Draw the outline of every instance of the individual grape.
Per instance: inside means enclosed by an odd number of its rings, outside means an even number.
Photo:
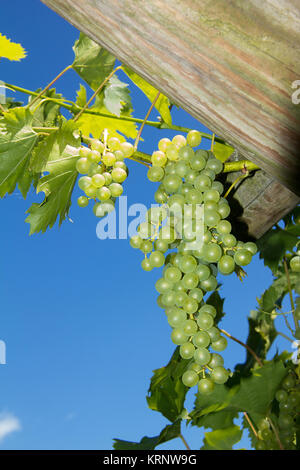
[[[151,167],[150,167],[147,173],[147,178],[152,182],[157,182],[161,181],[164,177],[164,173],[165,175],[163,168],[162,168],[158,166],[153,166]],[[159,202],[160,204],[160,201],[156,201]]]
[[[175,174],[176,174],[182,178],[185,176],[189,168],[185,162],[183,161],[178,161],[175,166]]]
[[[190,387],[196,386],[199,380],[198,374],[194,371],[192,370],[188,370],[186,371],[185,371],[182,377],[182,381],[185,386]]]
[[[139,249],[141,247],[142,239],[137,235],[135,235],[131,237],[130,241],[130,245],[134,248]]]
[[[195,346],[198,348],[202,347],[203,348],[207,348],[211,342],[210,337],[207,332],[203,331],[199,331],[194,335],[192,340]]]
[[[300,272],[300,256],[294,256],[290,261],[290,267],[293,272]]]
[[[163,167],[166,165],[168,159],[165,153],[161,151],[156,151],[152,153],[151,161],[154,166],[158,166]]]
[[[182,182],[182,179],[177,175],[166,175],[163,180],[163,186],[167,193],[175,193],[178,189]]]
[[[208,364],[209,367],[213,369],[217,368],[219,366],[223,366],[224,362],[224,360],[222,356],[216,353],[212,353],[211,356],[210,362]]]
[[[212,344],[211,346],[214,351],[220,352],[226,349],[227,345],[227,341],[226,338],[221,336],[217,341],[212,342]]]
[[[217,280],[215,276],[212,275],[206,280],[201,281],[200,285],[201,289],[205,290],[207,292],[212,291],[216,289],[218,284]]]
[[[155,286],[156,290],[161,294],[165,293],[172,289],[173,285],[170,281],[164,278],[161,278],[157,280]]]
[[[162,300],[163,304],[167,307],[167,306],[171,306],[175,305],[175,293],[172,291],[168,291],[165,293],[161,295],[163,295]]]
[[[281,388],[282,387],[287,390],[288,390],[294,387],[296,382],[293,376],[289,373],[283,380],[281,384]]]
[[[171,334],[171,339],[175,345],[181,345],[187,342],[188,338],[188,334],[187,336],[182,329],[183,328],[174,328]]]
[[[187,293],[183,291],[184,292],[176,292],[175,297],[175,302],[178,307],[183,307],[183,306],[188,298],[188,297]]]
[[[187,144],[192,147],[197,147],[200,145],[202,138],[201,134],[199,131],[195,130],[192,130],[188,132],[186,140]]]
[[[91,150],[91,151],[88,156],[87,158],[93,163],[98,163],[100,161],[101,157],[100,153],[96,150]]]
[[[114,167],[111,173],[112,178],[114,182],[119,183],[120,183],[124,182],[127,177],[127,173],[124,169],[117,167],[115,169]]]
[[[244,248],[248,250],[253,254],[251,255],[255,255],[257,252],[257,245],[253,242],[247,242],[244,244]]]
[[[197,171],[191,169],[189,170],[188,170],[185,176],[185,179],[186,183],[193,185],[198,174]]]
[[[218,205],[218,212],[222,219],[223,219],[227,218],[230,213],[230,208],[229,204],[224,202],[220,202]]]
[[[168,322],[173,328],[182,326],[185,322],[187,319],[186,313],[184,311],[177,307],[173,307],[172,306],[171,311],[168,315]]]
[[[94,150],[99,151],[97,152],[102,153],[104,151],[105,147],[105,146],[100,140],[96,139],[92,139],[91,144],[91,149]]]
[[[198,303],[195,299],[188,296],[184,302],[183,307],[183,308],[188,314],[192,314],[196,312],[198,308]]]
[[[111,192],[109,188],[105,186],[102,187],[96,190],[96,197],[101,201],[107,201],[111,196]]]
[[[223,235],[226,234],[230,234],[232,227],[230,222],[226,220],[222,220],[217,224],[216,228],[219,233]]]
[[[235,246],[236,246],[237,242],[236,237],[234,235],[227,233],[229,234],[224,234],[222,237],[222,242],[226,247],[231,248]]]
[[[203,292],[200,288],[194,287],[196,288],[192,288],[189,293],[189,296],[195,299],[199,303],[200,303],[203,297]]]
[[[242,248],[237,250],[234,256],[234,260],[237,265],[242,266],[248,265],[251,261],[252,257],[252,253],[251,252],[247,250]]]
[[[189,273],[195,271],[195,270],[197,266],[197,262],[195,258],[191,255],[183,255],[181,259],[180,260],[180,270],[184,273]]]
[[[219,199],[220,199],[220,195],[218,191],[214,189],[209,189],[205,191],[203,197],[204,202],[213,202],[218,203]]]
[[[110,173],[108,172],[104,172],[103,175],[105,179],[105,185],[108,186],[112,183],[112,177]]]
[[[96,174],[92,176],[91,181],[94,186],[98,188],[99,188],[105,185],[105,177],[101,174],[96,173]]]
[[[185,137],[181,135],[175,135],[172,140],[172,144],[173,144],[178,148],[184,147],[185,146],[187,142]]]
[[[124,157],[128,158],[132,156],[134,152],[134,148],[132,144],[128,142],[122,142],[120,145],[120,150],[123,152],[124,156]]]
[[[90,153],[91,153],[91,149],[87,147],[82,146],[81,148],[80,146],[79,152],[79,156],[84,158],[88,158]]]
[[[141,238],[146,239],[153,236],[155,231],[155,227],[151,224],[147,222],[142,222],[138,227],[138,233]]]
[[[212,305],[205,303],[199,310],[199,315],[203,313],[205,313],[210,315],[214,318],[216,317],[217,313],[216,308]]]
[[[184,359],[190,359],[194,356],[195,348],[193,344],[189,342],[186,342],[180,346],[180,356]]]
[[[202,264],[198,264],[198,265],[195,270],[195,272],[198,276],[199,277],[199,281],[204,281],[208,279],[210,277],[211,273],[210,268],[206,265]]]
[[[200,380],[198,384],[198,390],[200,394],[202,394],[207,395],[212,393],[214,389],[214,383],[211,379],[207,378],[204,378]]]
[[[166,151],[168,147],[171,143],[171,140],[167,138],[162,138],[158,143],[158,147],[160,151],[165,152],[166,152]]]
[[[104,164],[108,167],[112,167],[116,161],[116,159],[115,155],[111,152],[107,152],[102,156],[102,160]]]
[[[112,137],[114,136],[110,137],[109,137],[107,141],[108,148],[112,151],[119,150],[120,148],[121,143],[119,139],[116,137]]]
[[[210,336],[211,342],[215,342],[219,340],[221,336],[218,328],[214,326],[212,326],[212,327],[206,330],[208,335]]]
[[[206,163],[206,161],[204,157],[200,155],[194,154],[189,160],[191,168],[194,170],[200,171],[201,170],[205,167]]]
[[[116,163],[123,161],[121,162],[123,162],[125,157],[123,152],[120,150],[116,150],[115,149],[114,154],[116,158]]]
[[[168,159],[168,160],[173,161],[177,161],[179,157],[178,151],[178,147],[175,144],[171,143],[170,143],[167,148],[166,151],[166,155]]]
[[[209,262],[210,263],[214,263],[220,260],[220,259],[222,255],[222,249],[218,244],[214,243],[209,243],[205,245],[204,244],[203,253],[205,261]]]
[[[164,254],[159,251],[153,251],[150,255],[149,260],[152,266],[157,268],[163,266],[165,259]]]
[[[92,180],[91,179],[89,176],[84,176],[80,178],[79,177],[78,184],[79,188],[84,191],[85,191],[86,188],[91,185]]]
[[[122,195],[123,191],[123,186],[121,184],[117,183],[113,183],[109,185],[109,189],[112,197],[120,197]]]
[[[86,196],[93,198],[95,198],[97,194],[98,189],[92,184],[91,184],[85,188],[85,192]]]
[[[212,182],[212,180],[207,175],[201,174],[196,177],[194,183],[194,187],[198,190],[203,192],[211,188]]]
[[[218,262],[218,269],[220,273],[226,275],[230,274],[234,271],[235,267],[235,263],[234,259],[231,256],[227,255],[223,255]]]
[[[140,247],[141,251],[146,254],[150,253],[153,249],[153,245],[151,241],[149,240],[143,240]]]
[[[210,227],[218,226],[217,225],[220,220],[220,216],[218,212],[211,210],[204,209],[204,223]]]
[[[88,198],[84,196],[80,196],[77,200],[78,206],[82,208],[87,206],[89,202]]]
[[[211,373],[211,379],[217,384],[224,384],[228,379],[229,374],[227,370],[222,366],[218,366],[214,368],[213,369]]]
[[[174,283],[178,282],[181,278],[182,275],[180,269],[179,269],[176,267],[170,267],[168,268],[167,268],[164,274],[164,277],[169,281],[172,283]]]
[[[125,165],[124,161],[116,161],[114,165],[114,168],[120,168],[126,171],[126,175],[128,173],[128,169],[126,163]]]
[[[215,158],[209,158],[206,165],[206,168],[213,171],[216,174],[218,174],[222,172],[223,168],[223,163],[219,160]]]
[[[168,243],[165,241],[160,239],[156,239],[158,240],[155,240],[154,245],[155,250],[157,250],[163,253],[165,253],[168,249]]]
[[[199,280],[198,276],[195,272],[191,272],[184,275],[182,281],[185,288],[189,290],[192,289],[193,289],[198,286]],[[177,268],[172,268],[175,269]]]
[[[180,159],[184,161],[188,161],[194,156],[194,152],[192,148],[191,147],[187,145],[188,146],[181,147],[179,150],[178,154]]]
[[[141,266],[144,271],[151,271],[153,268],[148,258],[144,258],[141,263]]]
[[[205,348],[203,347],[199,347],[195,350],[194,355],[194,361],[201,365],[207,365],[210,361],[211,357],[211,353]]]
[[[79,173],[84,174],[88,173],[88,171],[90,167],[91,163],[89,159],[85,157],[82,157],[78,159],[76,163],[76,169],[78,172]]]
[[[223,195],[224,189],[224,187],[222,183],[218,181],[213,181],[212,184],[211,188],[217,190],[221,196],[222,193]]]
[[[200,329],[204,330],[208,330],[212,327],[214,323],[214,319],[213,318],[210,314],[206,313],[202,313],[200,314],[199,314],[197,319],[197,323]]]

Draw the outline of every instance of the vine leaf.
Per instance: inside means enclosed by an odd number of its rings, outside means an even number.
[[[26,57],[26,53],[25,49],[20,45],[22,44],[15,43],[13,42],[5,36],[0,33],[0,57],[6,58],[12,61],[18,61],[21,59]]]
[[[292,249],[298,241],[298,237],[292,233],[287,231],[280,228],[276,228],[269,231],[259,239],[257,243],[260,251],[260,258],[264,260],[264,264],[268,266],[272,270],[273,274],[276,274],[280,260],[282,259],[286,252],[292,250]]]
[[[95,91],[99,86],[112,71],[116,60],[114,56],[81,32],[79,38],[75,43],[73,47],[75,58],[72,67],[87,84]]]
[[[76,100],[76,104],[80,107],[84,107],[87,101],[87,94],[86,89],[84,85],[80,84],[80,87],[76,94],[77,94]]]
[[[47,99],[43,98],[37,100],[34,107],[35,109],[33,116],[32,127],[46,127],[57,126],[58,122],[60,108],[59,104]],[[62,94],[57,94],[55,88],[48,90],[43,94],[48,98],[55,99],[62,99]],[[38,94],[41,90],[41,89],[35,90]],[[35,97],[31,97],[29,102]]]
[[[78,155],[78,149],[80,145],[80,139],[76,132],[77,127],[72,121],[68,121],[55,133],[51,135],[44,141],[40,145],[44,146],[45,157],[43,161],[36,159],[36,165],[40,164],[43,171],[49,172],[39,180],[37,187],[37,193],[43,191],[45,194],[45,199],[41,204],[35,203],[27,210],[28,216],[25,221],[30,224],[30,234],[41,232],[45,232],[48,227],[51,228],[55,223],[59,215],[59,225],[66,218],[71,204],[71,195],[77,178],[76,163]],[[36,153],[39,155],[41,150]]]
[[[179,348],[176,348],[167,366],[155,370],[153,376],[152,376],[147,398],[148,405],[150,409],[161,412],[167,419],[174,423],[179,417],[182,412],[186,394],[188,389],[182,382],[182,375],[189,361],[181,358],[179,354]]]
[[[232,154],[234,152],[234,148],[227,144],[222,144],[218,142],[216,142],[214,143],[213,152],[216,158],[223,162],[223,163],[228,160],[228,159]]]
[[[105,87],[104,92],[104,104],[108,111],[115,115],[120,116],[123,109],[132,109],[132,106],[129,89],[127,84],[121,81],[114,75],[110,79]]]
[[[147,97],[152,104],[158,92],[158,90],[148,83],[148,82],[138,75],[131,69],[123,64],[122,68],[127,75],[130,79]],[[172,125],[172,119],[169,107],[170,103],[169,99],[161,93],[157,101],[156,102],[155,107],[158,111],[163,121],[168,125]]]
[[[5,112],[0,120],[0,198],[4,197],[6,193],[11,194],[15,189],[17,184],[24,198],[25,198],[33,181],[34,177],[29,168],[29,163],[32,150],[38,139],[38,135],[33,131],[32,126],[33,116],[28,109],[16,107],[7,112]]]
[[[159,445],[176,438],[180,436],[181,430],[181,421],[176,422],[166,426],[161,432],[158,436],[150,437],[144,436],[139,443],[121,440],[119,439],[114,439],[113,449],[118,450],[153,450]]]
[[[240,441],[243,433],[239,426],[234,425],[229,427],[215,430],[210,432],[205,433],[204,444],[201,450],[232,450],[233,445]]]

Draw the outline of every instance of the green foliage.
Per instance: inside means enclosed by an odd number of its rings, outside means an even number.
[[[204,444],[201,450],[232,450],[233,445],[240,441],[242,435],[242,431],[239,426],[229,426],[231,427],[221,429],[217,429],[217,430],[205,433]]]
[[[114,439],[113,449],[118,450],[154,450],[158,446],[166,442],[174,439],[180,436],[181,432],[180,427],[180,421],[178,421],[173,424],[168,425],[163,429],[159,435],[154,437],[150,437],[144,436],[139,443],[131,442],[118,439]]]
[[[103,103],[108,111],[120,118],[122,110],[132,109],[132,106],[129,89],[128,88],[128,84],[121,82],[115,75],[110,78],[107,84],[104,91],[104,99]]]

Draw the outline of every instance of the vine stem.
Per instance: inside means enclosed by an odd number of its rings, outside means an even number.
[[[78,120],[79,118],[85,111],[93,100],[102,89],[104,86],[109,80],[118,70],[122,69],[122,66],[118,66],[111,72],[99,86],[84,106],[76,116],[75,115],[74,122]]]
[[[60,78],[70,69],[72,68],[72,65],[69,65],[63,69],[45,88],[39,93],[37,95],[33,100],[32,102],[29,102],[27,106],[30,108],[39,98],[43,96],[46,91]]]
[[[292,343],[295,341],[291,339],[288,337],[288,336],[281,332],[277,331],[277,334],[281,336],[287,340]]]
[[[222,329],[219,330],[228,337],[242,346],[248,350],[250,354],[254,357],[257,363],[262,367],[263,367],[263,364],[261,360],[257,355],[253,349],[249,346],[233,336],[229,333],[226,331]]]
[[[229,194],[232,190],[241,180],[245,178],[249,175],[249,171],[247,169],[246,173],[241,175],[237,177],[226,192],[223,197],[226,198],[227,198]]]
[[[292,290],[290,278],[288,266],[286,260],[285,256],[283,259],[284,269],[286,274],[288,287],[289,294],[291,306],[293,314],[293,317],[296,330],[297,329],[299,325],[298,326],[298,321],[295,314],[295,306],[292,293]]]
[[[180,433],[179,436],[185,446],[187,450],[191,450],[191,449],[183,435]]]
[[[277,429],[274,424],[270,417],[268,416],[267,418],[275,435],[275,436],[280,448],[280,450],[285,450],[282,443],[281,442]]]
[[[141,136],[141,134],[150,114],[156,103],[160,95],[160,92],[158,92],[150,106],[146,115],[142,123],[138,132],[134,145],[134,149],[136,152],[138,145],[139,141]]]
[[[243,412],[243,414],[245,418],[249,424],[256,438],[258,439],[258,435],[256,430],[247,412]]]

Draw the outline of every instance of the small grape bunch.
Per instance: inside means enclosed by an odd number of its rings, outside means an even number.
[[[88,206],[90,200],[94,200],[93,212],[98,217],[102,217],[115,209],[115,199],[122,195],[123,191],[122,183],[125,181],[128,175],[128,170],[126,165],[124,159],[131,156],[134,150],[132,145],[128,142],[122,142],[116,137],[104,133],[104,140],[92,139],[89,147],[83,146],[79,149],[79,157],[76,166],[77,172],[85,176],[79,177],[78,186],[85,193],[78,198],[77,202],[80,207],[84,207]]]
[[[256,450],[276,450],[280,448],[280,444],[284,449],[291,450],[295,450],[294,439],[295,441],[295,433],[299,431],[299,423],[297,428],[297,414],[298,416],[298,424],[299,422],[300,390],[300,382],[298,377],[294,371],[291,369],[283,380],[280,387],[277,391],[275,397],[277,405],[279,410],[278,414],[277,423],[278,437],[274,432],[274,427],[271,426],[270,420],[265,419],[259,424],[258,435],[258,439],[255,446]]]
[[[223,358],[218,353],[226,349],[227,341],[221,334],[215,322],[217,313],[215,308],[204,300],[206,294],[215,290],[218,285],[217,274],[229,275],[249,263],[257,250],[255,243],[238,241],[232,233],[231,223],[227,219],[230,213],[229,203],[222,195],[224,191],[223,184],[215,178],[223,171],[223,165],[212,152],[194,148],[200,145],[202,135],[194,129],[187,136],[177,135],[172,140],[164,138],[159,141],[158,148],[152,155],[152,164],[147,173],[149,181],[160,184],[154,195],[157,206],[150,208],[146,215],[146,220],[139,225],[137,233],[130,241],[131,246],[141,251],[144,256],[141,265],[145,271],[163,267],[163,275],[156,283],[155,287],[159,294],[157,302],[160,307],[164,309],[169,323],[172,328],[171,339],[179,347],[181,358],[190,360],[190,364],[182,377],[183,383],[190,387],[198,384],[199,392],[206,394],[213,391],[215,384],[223,384],[228,380],[229,372],[224,367]],[[199,205],[202,209],[199,217]]]

